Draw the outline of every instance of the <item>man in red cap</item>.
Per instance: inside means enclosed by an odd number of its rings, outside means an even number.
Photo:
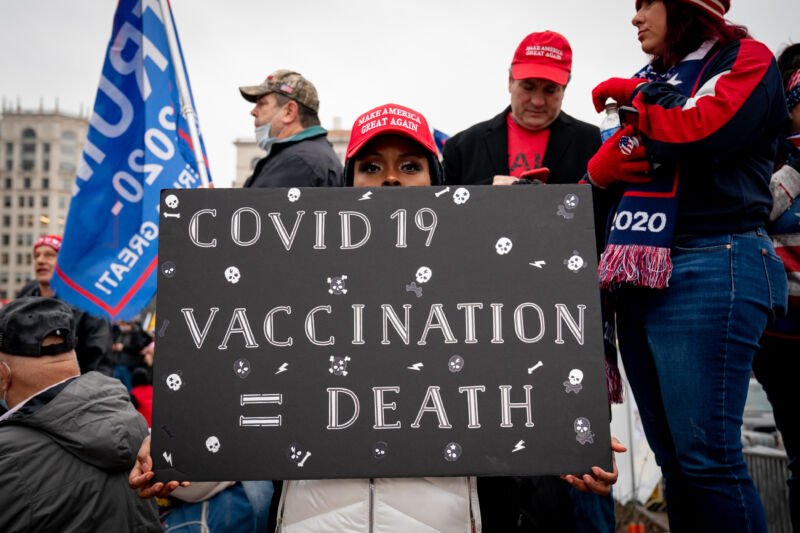
[[[75,347],[81,372],[87,372],[94,369],[109,375],[112,371],[110,357],[112,342],[111,326],[107,320],[92,315],[71,305],[75,321],[77,342]],[[16,298],[28,296],[39,296],[57,298],[50,285],[62,241],[62,237],[58,235],[47,235],[40,237],[33,245],[33,256],[35,272],[35,279],[28,283],[16,294]]]
[[[575,183],[585,175],[587,162],[601,145],[599,128],[573,118],[561,110],[564,92],[571,76],[572,52],[568,42],[560,33],[545,31],[530,34],[520,43],[514,55],[509,73],[510,106],[492,119],[475,125],[448,140],[443,151],[445,175],[447,184],[508,184],[514,182],[527,171],[544,167],[550,170],[546,183]]]

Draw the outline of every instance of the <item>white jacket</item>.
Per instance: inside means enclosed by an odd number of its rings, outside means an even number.
[[[427,477],[423,478],[381,478],[285,481],[279,505],[277,533],[316,533],[325,532],[348,533],[481,533],[481,523],[475,477]]]

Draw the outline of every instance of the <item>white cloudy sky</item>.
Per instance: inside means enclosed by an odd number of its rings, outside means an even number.
[[[218,186],[227,186],[233,178],[235,163],[233,140],[253,137],[250,105],[238,96],[237,85],[259,83],[268,73],[279,68],[292,68],[306,75],[319,88],[323,126],[330,127],[337,115],[348,128],[360,112],[389,101],[413,107],[426,115],[431,126],[451,134],[496,114],[508,103],[507,69],[517,43],[529,32],[550,29],[564,34],[573,46],[573,77],[564,101],[564,110],[586,121],[600,122],[590,103],[590,88],[610,76],[630,75],[647,60],[638,47],[635,29],[630,23],[634,10],[634,0],[411,0],[399,1],[361,0],[334,2],[299,0],[272,2],[264,0],[171,0],[192,86],[214,180]],[[82,104],[85,110],[93,104],[117,2],[110,0],[0,0],[0,97],[34,110],[43,98],[45,108],[52,108],[57,98],[61,110],[77,113]],[[789,43],[800,42],[800,2],[796,0],[733,0],[729,19],[749,27],[753,35],[775,51]]]

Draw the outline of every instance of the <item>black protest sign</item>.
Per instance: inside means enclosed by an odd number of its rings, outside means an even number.
[[[590,187],[549,185],[545,186],[215,190],[163,191],[161,204],[152,457],[159,479],[221,480],[587,473],[594,464],[610,471],[610,442]]]

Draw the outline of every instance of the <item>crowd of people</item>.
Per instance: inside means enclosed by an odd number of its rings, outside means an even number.
[[[788,46],[777,58],[743,28],[726,20],[729,0],[636,0],[633,20],[640,46],[652,59],[636,73],[622,73],[599,84],[590,95],[599,113],[610,100],[626,109],[624,124],[603,143],[599,128],[571,117],[560,108],[572,72],[572,50],[565,36],[551,30],[526,35],[515,51],[508,73],[509,107],[447,140],[441,158],[422,112],[391,103],[364,112],[355,122],[342,168],[317,117],[320,101],[314,85],[297,71],[277,70],[260,84],[240,87],[241,96],[252,103],[256,141],[266,152],[244,187],[504,185],[590,183],[594,201],[604,321],[617,332],[606,336],[605,356],[609,403],[623,401],[616,354],[620,353],[648,442],[663,473],[670,529],[676,532],[767,532],[767,516],[742,454],[741,425],[748,384],[753,371],[768,393],[789,459],[790,508],[795,531],[800,531],[797,485],[799,437],[791,422],[792,386],[800,338],[800,138],[800,45]],[[152,404],[153,339],[137,322],[107,322],[58,301],[49,286],[61,240],[47,235],[34,244],[36,280],[0,312],[0,392],[0,477],[0,531],[138,530],[284,531],[615,532],[612,488],[618,475],[596,467],[583,476],[340,479],[336,480],[179,482],[154,479],[147,432]],[[397,112],[419,118],[415,123],[374,119]],[[624,452],[624,446],[613,440],[611,451]]]

